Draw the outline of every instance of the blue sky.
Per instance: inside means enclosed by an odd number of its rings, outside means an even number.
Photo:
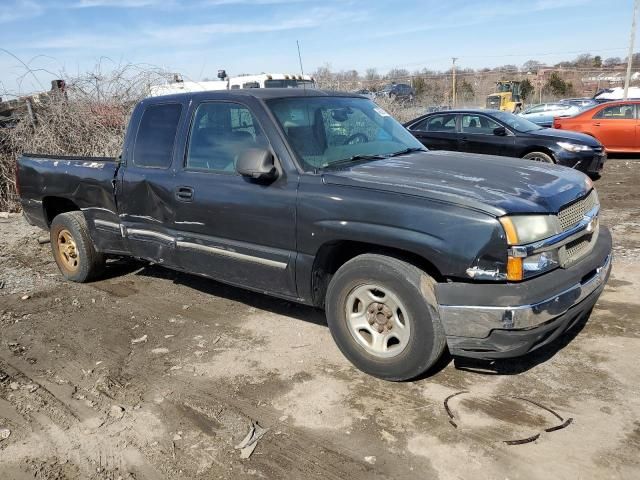
[[[218,68],[225,68],[229,74],[271,72],[299,72],[296,39],[301,43],[305,71],[310,72],[328,62],[334,70],[377,68],[380,73],[397,66],[411,70],[423,68],[446,69],[455,55],[461,67],[480,67],[522,63],[530,58],[552,63],[587,52],[604,57],[626,56],[633,0],[382,0],[55,0],[0,0],[0,48],[7,50],[37,70],[36,75],[45,86],[63,70],[72,74],[93,69],[99,61],[104,68],[121,63],[145,63],[179,72],[194,80],[215,76]],[[23,76],[25,70],[15,58],[0,50],[0,92],[25,93],[41,89],[31,76]]]

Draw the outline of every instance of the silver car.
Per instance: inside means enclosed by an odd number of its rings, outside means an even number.
[[[578,106],[565,103],[545,103],[531,106],[522,111],[519,115],[543,127],[552,127],[554,118],[560,116],[571,116],[581,112],[582,108]]]

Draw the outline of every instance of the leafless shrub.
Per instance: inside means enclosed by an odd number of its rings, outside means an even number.
[[[66,82],[65,94],[55,92],[22,101],[31,101],[33,117],[26,108],[21,108],[14,114],[15,120],[4,128],[0,128],[0,211],[15,211],[19,209],[15,180],[15,167],[17,158],[24,152],[66,155],[117,156],[120,152],[129,115],[136,102],[144,96],[150,85],[162,82],[166,76],[162,71],[150,67],[127,65],[104,73],[100,69],[73,77],[62,75]]]
[[[412,102],[403,102],[399,100],[393,100],[386,97],[376,97],[375,102],[397,120],[403,123],[405,123],[419,116],[424,113],[425,108]]]

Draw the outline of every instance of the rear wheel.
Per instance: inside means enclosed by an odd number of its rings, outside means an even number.
[[[417,267],[395,258],[373,254],[365,254],[354,258],[341,267],[333,277],[328,288],[326,300],[326,311],[329,328],[336,343],[344,355],[360,370],[377,377],[394,381],[408,380],[423,373],[436,363],[445,348],[446,338],[438,317],[433,288],[434,280]]]
[[[66,279],[77,282],[87,282],[101,274],[104,267],[104,256],[96,250],[89,234],[87,224],[82,212],[74,211],[58,215],[53,219],[50,229],[50,241],[53,255],[61,273]]]
[[[551,163],[551,164],[555,163],[555,162],[552,156],[546,153],[542,152],[531,152],[523,156],[524,159],[532,160],[541,162],[546,163]]]

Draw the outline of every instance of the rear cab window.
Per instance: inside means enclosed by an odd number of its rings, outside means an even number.
[[[167,168],[171,165],[178,127],[183,105],[175,103],[148,105],[142,115],[136,136],[133,155],[133,162],[135,166],[146,168]]]

